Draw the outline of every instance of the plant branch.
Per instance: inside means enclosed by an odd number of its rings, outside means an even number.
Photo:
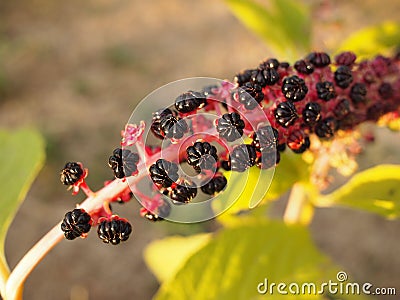
[[[289,198],[283,218],[285,223],[290,224],[308,224],[311,220],[312,212],[312,208],[308,198],[308,195],[305,184],[300,182],[298,182],[293,185]]]

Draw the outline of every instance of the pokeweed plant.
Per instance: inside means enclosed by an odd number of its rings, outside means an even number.
[[[378,52],[400,43],[399,25],[388,23],[356,33],[343,44],[348,50],[332,55],[322,51],[313,51],[294,60],[295,54],[308,52],[310,27],[307,9],[294,1],[272,1],[269,11],[253,1],[237,1],[229,0],[228,4],[244,23],[263,37],[274,51],[288,55],[290,63],[273,58],[264,59],[259,65],[236,74],[233,82],[204,79],[205,85],[198,88],[198,81],[188,80],[197,87],[178,92],[167,86],[146,100],[152,108],[161,103],[152,101],[160,95],[168,102],[151,113],[142,107],[139,114],[134,114],[122,132],[121,145],[113,150],[107,162],[116,177],[97,192],[92,191],[85,181],[88,171],[81,162],[67,162],[60,173],[60,180],[75,195],[81,191],[88,197],[73,209],[28,252],[10,273],[2,248],[0,257],[1,295],[5,300],[21,299],[23,282],[41,259],[60,241],[86,237],[94,226],[101,242],[117,245],[128,240],[134,229],[127,219],[113,213],[112,204],[129,202],[134,195],[142,205],[139,215],[151,221],[199,222],[216,216],[223,228],[216,234],[203,234],[187,237],[173,237],[152,243],[145,252],[146,261],[162,284],[156,299],[258,299],[257,284],[267,274],[272,281],[323,282],[335,276],[338,268],[314,246],[307,230],[315,208],[344,205],[377,213],[389,218],[397,218],[400,213],[399,197],[400,167],[396,165],[381,165],[356,174],[343,186],[327,194],[322,193],[331,183],[331,169],[347,176],[353,175],[357,167],[356,158],[363,146],[359,125],[367,122],[399,129],[400,81],[400,57],[399,53],[384,56]],[[2,246],[11,220],[43,162],[43,142],[37,133],[25,130],[13,134],[0,132],[2,160],[0,191],[8,196],[1,201],[0,225]],[[270,201],[276,199],[291,188],[290,195],[282,222],[268,220],[264,212]],[[28,141],[31,146],[23,155],[16,150]],[[360,38],[371,47],[364,49],[359,44]],[[296,295],[300,299],[309,299],[310,295]],[[367,57],[373,49],[375,56]]]

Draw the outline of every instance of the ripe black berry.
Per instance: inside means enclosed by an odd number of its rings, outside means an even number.
[[[244,85],[245,83],[250,82],[252,74],[254,70],[250,69],[248,69],[239,73],[235,76],[234,81],[240,86]]]
[[[130,176],[137,171],[137,164],[139,160],[139,155],[136,153],[134,153],[127,149],[116,148],[113,153],[109,158],[108,164],[113,171],[116,178],[123,178],[127,175]]]
[[[188,126],[185,120],[176,118],[176,117],[172,115],[168,115],[160,119],[160,131],[161,135],[170,138],[178,139],[182,138],[184,134],[188,131]]]
[[[245,126],[245,124],[238,113],[234,112],[232,113],[227,113],[222,116],[217,122],[217,130],[219,134],[219,136],[225,139],[229,142],[232,142],[240,138],[243,134],[243,130]]]
[[[123,241],[127,240],[132,231],[132,227],[130,223],[125,219],[115,218],[115,219],[103,221],[99,225],[97,231],[99,238],[105,243],[111,243],[112,245],[116,245]]]
[[[303,60],[299,60],[295,62],[294,67],[297,71],[299,73],[309,75],[307,74],[311,74],[314,72],[314,68],[313,63],[312,65],[309,61]]]
[[[334,76],[335,82],[339,87],[344,89],[348,87],[352,83],[353,79],[352,73],[351,69],[347,66],[339,66],[337,70],[335,71]]]
[[[252,145],[259,151],[261,151],[265,149],[276,149],[276,148],[278,144],[278,139],[279,135],[278,130],[277,130],[269,125],[258,128],[254,133],[252,137],[253,138]]]
[[[292,132],[291,132],[287,139],[287,145],[293,152],[298,153],[302,153],[306,151],[309,147],[310,145],[310,141],[308,136],[301,130],[296,130]]]
[[[339,54],[335,57],[335,60],[338,65],[352,66],[351,65],[355,62],[356,58],[356,55],[352,52],[343,52]]]
[[[227,179],[222,175],[216,175],[209,181],[201,184],[201,189],[203,192],[204,193],[210,195],[214,195],[218,193],[224,189],[227,183]]]
[[[80,163],[74,162],[68,162],[64,167],[61,172],[60,174],[60,178],[61,182],[65,185],[72,185],[79,181],[82,177],[84,173],[84,172]]]
[[[243,172],[247,169],[255,164],[257,156],[256,152],[256,148],[254,146],[245,144],[241,144],[241,145],[236,146],[232,151],[230,155],[231,169],[234,171]]]
[[[261,151],[261,156],[256,159],[256,165],[262,169],[268,169],[275,166],[279,163],[280,159],[280,153],[277,151],[273,149],[263,149],[265,150]]]
[[[279,67],[285,69],[289,68],[290,64],[287,62],[280,62]]]
[[[341,119],[347,116],[350,112],[350,102],[346,99],[342,99],[341,101],[337,103],[333,110],[333,112],[336,118],[340,120]]]
[[[150,221],[157,222],[155,221],[160,221],[169,216],[171,209],[169,202],[165,201],[163,201],[162,205],[161,205],[155,209],[157,210],[152,212],[143,207],[142,207],[140,211],[140,215]]]
[[[286,77],[283,81],[282,88],[282,92],[286,99],[290,100],[294,102],[300,101],[304,99],[308,91],[308,89],[306,85],[304,80],[299,77],[295,75],[288,77]]]
[[[179,180],[181,181],[173,188],[164,191],[164,194],[168,195],[169,198],[171,198],[174,204],[182,204],[190,202],[197,194],[197,188],[196,184],[187,179],[183,180]]]
[[[220,164],[221,168],[225,169],[223,170],[229,171],[231,170],[230,161],[226,160],[222,160],[221,162],[220,160]]]
[[[248,82],[238,89],[238,101],[244,105],[247,110],[251,110],[255,108],[264,98],[264,95],[262,91],[262,87],[259,85],[254,83]]]
[[[326,81],[324,82],[319,82],[316,84],[316,88],[319,100],[320,99],[326,101],[328,101],[336,97],[336,94],[334,86],[332,82]]]
[[[310,61],[314,66],[318,68],[322,68],[329,65],[331,61],[330,62],[330,57],[327,53],[323,52],[312,52],[307,56],[306,60]]]
[[[369,120],[376,121],[387,112],[387,109],[383,103],[379,102],[377,103],[375,103],[369,107],[368,106],[367,113],[367,119]]]
[[[367,101],[366,100],[367,90],[365,84],[363,83],[355,83],[352,87],[349,95],[350,95],[351,100],[356,104]]]
[[[65,239],[72,240],[84,234],[89,232],[91,227],[91,218],[89,214],[84,211],[86,210],[80,209],[75,209],[72,211],[70,211],[65,214],[63,221],[61,224],[61,229],[64,233]]]
[[[278,104],[274,114],[277,121],[281,126],[286,127],[287,127],[294,123],[294,122],[298,117],[296,109],[293,103],[289,101],[285,101],[287,102],[282,102]]]
[[[314,102],[310,102],[308,103],[307,103],[302,112],[302,116],[304,121],[307,125],[312,126],[316,124],[319,120],[321,116],[320,111],[321,113],[321,107],[318,103]]]
[[[260,63],[259,68],[265,69],[268,68],[278,69],[278,68],[280,65],[279,61],[276,59],[274,58],[270,58]]]
[[[391,84],[386,82],[384,82],[379,86],[378,91],[379,95],[384,99],[388,99],[392,97],[393,95],[393,89]]]
[[[214,146],[207,142],[195,142],[193,146],[189,146],[186,150],[187,156],[187,161],[189,165],[193,166],[193,168],[199,172],[202,170],[211,170],[215,169],[216,162],[218,161],[217,150]]]
[[[194,111],[199,108],[200,108],[206,104],[206,98],[203,93],[193,91],[189,91],[187,92],[182,94],[177,97],[175,101],[175,107],[179,112],[184,113],[188,113]]]
[[[338,127],[338,123],[335,118],[331,117],[328,117],[318,122],[314,129],[316,134],[321,138],[330,138],[334,136],[334,134]]]
[[[178,172],[178,166],[175,162],[170,162],[164,159],[158,159],[149,169],[150,175],[152,180],[155,184],[160,185],[165,188],[169,187],[171,186],[173,182],[177,181],[179,177]]]
[[[151,127],[151,130],[155,136],[161,139],[165,138],[161,131],[160,125],[161,119],[163,119],[168,116],[173,115],[173,113],[170,109],[166,108],[167,109],[163,109],[156,111],[153,115]]]
[[[264,87],[268,85],[273,85],[279,81],[279,74],[275,68],[268,67],[264,68],[260,68],[252,72],[251,81],[256,84],[258,84],[262,87]]]

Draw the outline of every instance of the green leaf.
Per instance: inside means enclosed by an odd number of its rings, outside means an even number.
[[[210,234],[199,234],[187,237],[179,236],[175,236],[152,242],[145,250],[144,255],[145,260],[148,266],[161,283],[174,277],[178,270],[184,265],[188,258],[201,248],[207,244],[211,238]]]
[[[275,169],[261,170],[256,167],[250,168],[249,172],[241,173],[228,171],[223,174],[228,178],[227,188],[213,200],[212,205],[214,211],[218,213],[224,211],[224,213],[218,216],[217,220],[224,225],[235,225],[237,222],[236,215],[251,208],[254,208],[257,204],[275,200],[290,189],[296,182],[308,180],[309,176],[309,165],[302,159],[301,155],[295,154],[289,151],[285,151],[281,156],[281,161]],[[248,215],[241,215],[245,217]]]
[[[368,169],[355,175],[344,185],[332,193],[322,197],[318,202],[322,205],[341,205],[360,209],[379,214],[388,218],[396,218],[400,216],[400,165],[379,165],[379,166]]]
[[[5,281],[7,279],[9,271],[4,252],[4,245],[6,236],[9,226],[13,219],[20,205],[23,201],[33,181],[44,163],[45,154],[44,147],[44,141],[38,132],[26,129],[13,132],[0,131],[0,220],[0,262],[1,290],[3,290]]]
[[[267,278],[269,283],[278,283],[283,282],[288,285],[292,282],[300,284],[310,282],[318,285],[329,280],[336,280],[337,268],[313,245],[310,235],[305,227],[297,226],[289,226],[279,222],[257,222],[243,226],[226,229],[217,234],[213,240],[187,260],[186,264],[179,271],[176,276],[163,283],[155,297],[156,300],[178,300],[182,299],[203,300],[211,299],[228,300],[241,299],[245,300],[252,299],[288,299],[291,295],[281,295],[275,290],[271,296],[268,291],[266,295],[257,293],[257,286]],[[310,295],[296,295],[294,299],[327,299],[322,295]]]
[[[337,52],[351,50],[357,54],[361,58],[368,58],[380,54],[389,54],[389,52],[400,45],[400,23],[387,21],[381,24],[374,26],[364,28],[354,33],[344,40]]]
[[[310,13],[308,7],[304,6],[301,2],[293,0],[272,0],[268,1],[268,5],[263,5],[255,0],[225,0],[225,1],[236,17],[248,28],[262,38],[267,45],[275,54],[292,60],[310,50],[311,30]]]

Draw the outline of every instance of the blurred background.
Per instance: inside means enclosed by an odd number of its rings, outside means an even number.
[[[233,16],[223,1],[163,0],[141,1],[116,0],[62,1],[38,0],[0,0],[0,127],[5,128],[34,127],[40,130],[47,142],[47,161],[9,231],[6,248],[11,266],[46,232],[84,197],[80,194],[74,198],[59,181],[59,171],[67,161],[81,161],[89,170],[88,183],[95,189],[101,188],[104,180],[113,178],[107,164],[108,157],[120,141],[120,132],[138,102],[153,90],[171,81],[194,76],[206,76],[232,80],[237,71],[257,65],[259,61],[271,55],[265,45]],[[64,241],[55,248],[34,271],[27,281],[25,289],[25,299],[71,299],[75,300],[96,299],[150,299],[159,286],[155,278],[147,269],[142,258],[143,249],[150,241],[171,234],[187,234],[214,228],[212,222],[194,225],[154,224],[139,218],[139,204],[133,201],[124,207],[114,207],[134,225],[134,233],[127,243],[115,247],[101,243],[94,232],[86,240]],[[312,225],[313,236],[318,246],[333,257],[334,261],[342,265],[360,281],[368,281],[381,286],[394,286],[400,291],[399,221],[388,221],[378,216],[344,209],[319,209]],[[330,49],[352,31],[390,19],[400,21],[400,2],[396,0],[389,1],[359,0],[334,1],[308,0],[313,12],[313,44],[316,49]],[[371,146],[370,155],[362,158],[368,165],[396,158],[399,145],[393,147],[393,137],[386,131],[381,131],[377,139],[378,146]],[[278,204],[275,210],[278,216],[283,208]]]

